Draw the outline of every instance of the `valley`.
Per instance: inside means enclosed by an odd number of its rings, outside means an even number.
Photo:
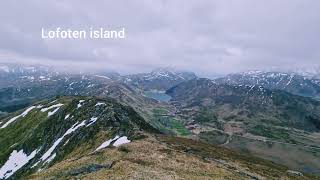
[[[71,74],[60,72],[44,67],[7,66],[0,69],[0,145],[0,179],[27,177],[31,179],[40,179],[99,178],[103,177],[114,178],[137,178],[152,176],[158,179],[173,179],[177,178],[188,179],[228,178],[233,179],[317,179],[320,172],[320,123],[319,80],[296,74],[251,72],[240,74],[232,74],[222,78],[210,79],[197,77],[194,73],[173,71],[169,69],[157,69],[149,73],[126,75],[110,72],[91,74]],[[17,158],[24,159],[14,168],[13,162]]]

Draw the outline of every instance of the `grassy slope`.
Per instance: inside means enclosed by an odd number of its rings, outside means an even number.
[[[316,179],[316,177],[306,175],[302,177],[297,177],[288,175],[286,167],[267,161],[245,155],[238,154],[224,148],[214,146],[198,142],[188,139],[165,136],[149,136],[148,138],[138,140],[122,146],[118,148],[107,148],[99,152],[84,154],[81,156],[72,156],[65,160],[54,165],[48,169],[29,176],[29,179],[54,179],[58,178],[67,179],[73,178],[88,179],[151,179],[244,179],[256,178],[277,179]],[[85,173],[73,174],[79,170],[94,164],[107,165],[111,166]]]
[[[34,172],[41,167],[46,167],[51,164],[40,164],[31,170],[27,168],[36,163],[39,159],[53,144],[61,136],[73,125],[77,122],[81,122],[85,120],[87,125],[91,117],[98,117],[98,120],[92,125],[88,127],[83,126],[63,139],[62,143],[56,148],[57,155],[51,163],[58,162],[69,156],[71,152],[74,153],[76,149],[79,154],[85,153],[92,148],[96,148],[104,141],[118,135],[120,136],[125,135],[132,139],[138,137],[139,131],[144,130],[151,132],[159,132],[143,120],[132,108],[122,105],[111,99],[101,99],[90,97],[61,97],[51,104],[47,101],[43,101],[38,103],[48,107],[54,104],[63,103],[64,105],[52,116],[48,118],[48,112],[42,112],[36,108],[29,112],[25,117],[21,117],[4,129],[0,129],[0,165],[4,164],[13,150],[19,150],[23,149],[26,154],[29,154],[36,149],[40,149],[36,156],[26,165],[26,169],[17,172],[16,176],[18,177],[24,174],[28,174]],[[0,121],[4,123],[14,116],[21,114],[20,111]],[[81,108],[76,108],[80,100],[85,100]],[[106,105],[95,106],[98,102],[102,102]],[[70,114],[69,118],[65,120],[66,114]],[[81,144],[91,145],[87,147]],[[56,108],[49,110],[52,111]]]

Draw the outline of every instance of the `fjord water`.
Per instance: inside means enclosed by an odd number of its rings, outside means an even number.
[[[144,95],[150,98],[155,99],[161,102],[169,102],[171,98],[172,97],[166,94],[165,95],[165,91],[152,90],[150,91],[145,91]]]

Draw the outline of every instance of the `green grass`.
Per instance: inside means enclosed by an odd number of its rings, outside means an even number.
[[[249,132],[255,135],[263,136],[269,138],[277,140],[284,140],[285,142],[292,143],[296,143],[290,136],[290,135],[287,131],[282,129],[282,130],[270,127],[271,126],[257,125],[255,126],[249,130]]]
[[[187,136],[191,134],[191,132],[187,129],[185,128],[184,124],[174,117],[166,116],[169,112],[168,110],[161,108],[155,108],[157,109],[153,109],[153,111],[154,119],[161,124],[163,129],[162,131],[168,131],[180,136]]]
[[[152,110],[154,114],[159,115],[163,114],[167,114],[169,111],[163,108],[156,108]]]
[[[211,108],[202,108],[197,114],[195,118],[196,121],[200,123],[210,122],[218,120],[217,119],[217,117],[215,113],[213,113],[215,112],[209,109]]]
[[[172,129],[175,129],[177,131],[179,135],[183,136],[187,136],[191,134],[189,130],[185,128],[185,127],[182,123],[177,120],[173,118],[171,120]]]

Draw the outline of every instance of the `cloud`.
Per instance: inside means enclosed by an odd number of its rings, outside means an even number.
[[[204,74],[221,74],[252,69],[266,69],[271,68],[286,69],[304,66],[319,66],[320,44],[317,38],[320,31],[320,15],[317,11],[320,7],[320,2],[315,0],[306,1],[294,0],[284,0],[280,1],[272,0],[263,2],[252,0],[239,1],[235,0],[226,1],[220,0],[192,0],[188,1],[180,0],[138,0],[126,1],[122,0],[114,1],[81,1],[72,0],[68,1],[54,0],[42,1],[38,0],[22,1],[13,0],[3,2],[0,8],[0,62],[13,61],[27,63],[38,63],[65,66],[76,66],[80,69],[92,70],[111,69],[123,72],[132,72],[145,71],[158,67],[173,67],[195,71]],[[87,29],[91,27],[117,28],[126,27],[127,38],[123,40],[46,40],[41,39],[41,28],[54,29],[58,27],[76,29]]]

